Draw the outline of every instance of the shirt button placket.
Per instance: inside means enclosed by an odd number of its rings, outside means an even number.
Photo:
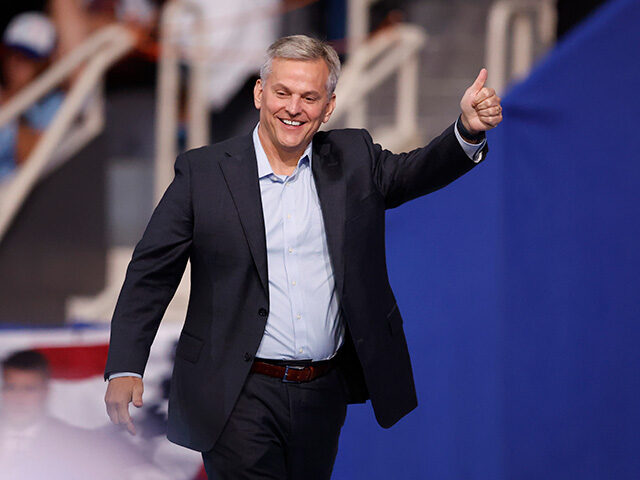
[[[282,207],[284,251],[283,257],[287,278],[289,285],[289,300],[292,308],[295,308],[296,300],[296,293],[294,289],[296,282],[291,276],[296,272],[294,263],[292,242],[295,237],[295,230],[291,212],[296,207],[295,202],[295,190],[290,186],[291,176],[285,181],[282,196]],[[292,322],[294,341],[294,351],[299,353],[299,336],[297,322]]]
[[[297,286],[295,287],[293,295],[292,310],[293,321],[295,326],[297,354],[302,358],[309,358],[311,353],[308,348],[308,330],[307,319],[304,315],[305,301],[305,294],[310,293],[305,290],[305,279],[302,277],[305,264],[301,263],[304,259],[297,254],[298,250],[303,247],[304,238],[295,237],[295,243],[289,245],[293,246],[293,253],[294,269],[292,270]],[[308,198],[307,183],[310,172],[308,165],[305,163],[298,173],[298,177],[296,180],[296,192],[298,195],[296,198],[294,215],[297,222],[303,222],[304,226],[296,224],[297,228],[296,233],[302,234],[302,231],[306,231],[307,223],[312,220],[308,214]]]

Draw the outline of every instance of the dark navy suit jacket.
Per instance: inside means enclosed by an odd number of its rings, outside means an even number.
[[[175,163],[175,177],[154,212],[144,234],[134,252],[114,315],[106,374],[125,371],[143,373],[155,332],[182,276],[188,258],[191,262],[191,290],[186,320],[177,347],[170,392],[169,417],[169,440],[203,452],[213,447],[239,395],[259,346],[269,311],[266,244],[256,161],[251,134],[181,154]],[[334,130],[314,135],[312,171],[321,206],[337,293],[347,332],[340,363],[351,402],[361,402],[370,397],[378,423],[388,428],[417,405],[411,365],[398,307],[388,280],[385,256],[385,210],[445,186],[475,166],[462,149],[451,126],[427,146],[407,153],[393,154],[374,143],[366,130]]]

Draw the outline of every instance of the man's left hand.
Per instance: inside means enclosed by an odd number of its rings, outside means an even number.
[[[502,108],[500,104],[501,99],[496,94],[495,89],[484,86],[488,76],[487,70],[483,68],[472,85],[466,90],[460,104],[462,111],[461,119],[465,128],[472,134],[478,134],[496,127],[502,120]]]

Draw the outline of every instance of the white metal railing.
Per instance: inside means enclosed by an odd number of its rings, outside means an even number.
[[[349,0],[347,23],[347,44],[349,55],[338,86],[339,97],[338,110],[334,115],[337,119],[345,115],[348,126],[366,127],[368,94],[394,72],[398,71],[398,102],[395,128],[387,128],[387,135],[379,131],[375,138],[387,138],[389,146],[404,147],[416,138],[418,91],[418,54],[426,40],[426,35],[420,28],[404,25],[384,31],[369,41],[369,8],[376,0]],[[205,97],[206,77],[206,42],[202,41],[208,32],[204,13],[200,4],[186,0],[174,0],[164,7],[161,17],[161,55],[159,61],[156,119],[155,201],[158,201],[173,177],[173,165],[177,153],[176,134],[178,123],[180,80],[180,63],[185,62],[189,71],[189,83],[187,91],[188,119],[188,130],[187,147],[192,148],[207,144],[209,127]],[[192,16],[196,41],[192,42],[195,48],[184,51],[179,39],[179,22],[174,21],[184,15]]]
[[[499,94],[503,94],[508,84],[517,79],[524,77],[530,70],[536,58],[553,44],[555,37],[556,13],[554,0],[499,0],[492,5],[488,17],[488,28],[486,40],[486,64],[490,76],[489,80],[492,86]]]
[[[66,318],[72,321],[77,321],[97,323],[107,323],[111,320],[123,282],[127,267],[132,257],[133,247],[114,247],[107,250],[106,266],[107,264],[105,287],[98,295],[82,296],[74,296],[67,299],[65,307]],[[164,314],[163,323],[170,322],[183,322],[188,304],[190,284],[190,262],[188,262],[185,271],[173,297]]]
[[[188,126],[187,148],[193,148],[208,144],[209,128],[208,105],[205,92],[207,79],[206,48],[205,38],[207,29],[205,13],[201,4],[183,0],[168,2],[162,11],[160,25],[160,44],[161,52],[158,69],[156,119],[156,151],[154,191],[155,200],[158,201],[173,177],[173,166],[177,153],[176,134],[178,127],[180,88],[180,64],[184,61],[189,69],[189,83],[187,92]],[[175,19],[189,16],[193,19],[194,39],[185,59],[181,54],[179,23]]]
[[[419,55],[427,37],[423,30],[415,26],[401,25],[387,29],[368,40],[368,20],[360,34],[350,27],[350,32],[360,40],[358,48],[353,52],[343,70],[338,87],[338,106],[331,123],[344,117],[349,126],[364,126],[354,122],[349,112],[366,102],[368,94],[393,74],[398,73],[397,111],[394,125],[374,133],[376,140],[393,149],[404,149],[409,144],[419,144],[419,133],[417,127]],[[185,14],[194,15],[196,35],[206,35],[207,29],[200,6],[187,0],[175,0],[165,5],[161,18],[161,51],[157,91],[155,174],[155,192],[157,201],[173,177],[173,166],[177,151],[176,136],[178,121],[180,90],[180,66],[183,61],[190,69],[189,84],[187,90],[189,149],[208,143],[208,103],[205,98],[206,74],[206,42],[188,42],[200,50],[184,52],[185,43],[179,41],[179,22],[174,21]],[[67,317],[109,321],[131,253],[131,249],[112,249],[108,254],[108,272],[107,286],[98,296],[70,298],[67,303]],[[183,321],[189,289],[189,276],[186,272],[164,317],[178,321]],[[360,13],[368,15],[368,6],[376,0],[365,0],[366,13]]]
[[[72,76],[77,75],[54,119],[25,161],[12,178],[2,185],[0,193],[0,240],[1,242],[13,219],[36,184],[43,176],[62,163],[91,140],[102,130],[104,123],[104,112],[102,96],[102,80],[106,70],[134,46],[134,37],[126,28],[116,25],[112,25],[103,28],[53,65],[0,109],[0,127],[20,115],[41,98]],[[77,74],[79,67],[84,67]]]
[[[349,0],[347,12],[347,51],[349,55],[349,61],[351,61],[351,56],[366,42],[369,35],[370,25],[370,6],[379,0]],[[362,128],[366,128],[367,124],[367,105],[366,100],[353,106],[348,115],[348,124]]]
[[[369,94],[388,78],[397,73],[397,90],[395,122],[372,133],[377,142],[392,150],[404,150],[409,145],[419,142],[418,116],[419,84],[419,61],[420,53],[427,40],[427,35],[422,28],[406,24],[399,24],[380,32],[359,47],[350,57],[344,68],[336,90],[337,106],[330,120],[324,127],[330,128],[346,116],[347,126],[359,127],[363,125],[350,123],[354,121],[349,112],[365,102]]]

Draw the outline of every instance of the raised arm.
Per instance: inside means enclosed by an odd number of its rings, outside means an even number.
[[[498,125],[502,119],[502,108],[494,90],[486,87],[487,71],[483,68],[474,82],[465,92],[460,103],[462,112],[459,119],[462,124],[461,129],[458,122],[454,123],[426,146],[406,153],[395,154],[373,143],[368,133],[364,131],[365,141],[371,151],[373,179],[384,198],[387,208],[392,208],[412,199],[444,187],[472,168],[487,151],[484,132]],[[469,145],[464,143],[478,144],[478,150],[482,150],[482,155],[477,157],[469,151]]]

